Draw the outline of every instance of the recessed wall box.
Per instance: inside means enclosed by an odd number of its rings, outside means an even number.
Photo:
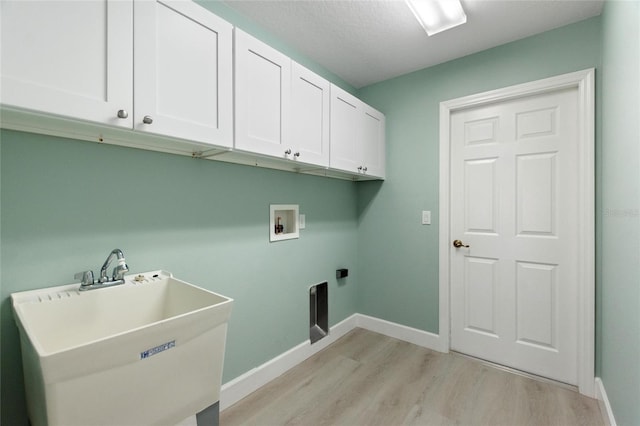
[[[311,286],[309,290],[310,314],[310,343],[312,344],[321,339],[329,334],[328,319],[328,285],[327,281],[322,283]]]
[[[292,204],[272,204],[270,207],[270,218],[269,222],[270,234],[270,242],[299,238],[299,206]]]
[[[344,278],[348,276],[348,269],[344,268],[340,269],[337,269],[336,272],[336,277],[337,279]]]

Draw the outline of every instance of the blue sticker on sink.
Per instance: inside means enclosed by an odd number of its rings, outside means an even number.
[[[172,340],[172,341],[162,344],[153,348],[151,348],[140,353],[140,359],[145,359],[162,352],[171,348],[175,347],[175,340]]]

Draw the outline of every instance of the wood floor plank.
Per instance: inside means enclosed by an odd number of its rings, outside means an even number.
[[[597,401],[583,396],[574,391],[545,382],[507,372],[453,353],[443,354],[362,329],[356,329],[333,344],[221,413],[221,426],[250,425],[262,426],[291,425],[335,426],[452,425],[503,425],[507,426],[576,425],[604,425]]]

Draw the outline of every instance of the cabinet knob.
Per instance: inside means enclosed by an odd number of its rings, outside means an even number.
[[[363,166],[360,166],[356,169],[360,172],[362,172],[363,168]]]
[[[148,116],[144,116],[142,121],[143,121],[144,124],[152,124],[153,122],[153,121],[152,117],[147,115]]]
[[[285,156],[286,155],[290,155],[292,151],[290,148],[284,151]]]
[[[367,172],[367,170],[368,170],[366,166],[365,167],[364,166],[362,170],[364,171],[362,172]]]
[[[121,119],[125,119],[128,118],[128,112],[126,110],[122,109],[117,111],[117,117]]]
[[[296,152],[295,154],[294,152],[294,157],[299,157],[300,156],[300,152]]]

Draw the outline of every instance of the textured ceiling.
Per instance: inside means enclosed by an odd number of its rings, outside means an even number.
[[[601,14],[604,0],[462,0],[468,24],[428,37],[403,0],[225,0],[226,4],[278,37],[298,51],[358,88],[427,67]]]

